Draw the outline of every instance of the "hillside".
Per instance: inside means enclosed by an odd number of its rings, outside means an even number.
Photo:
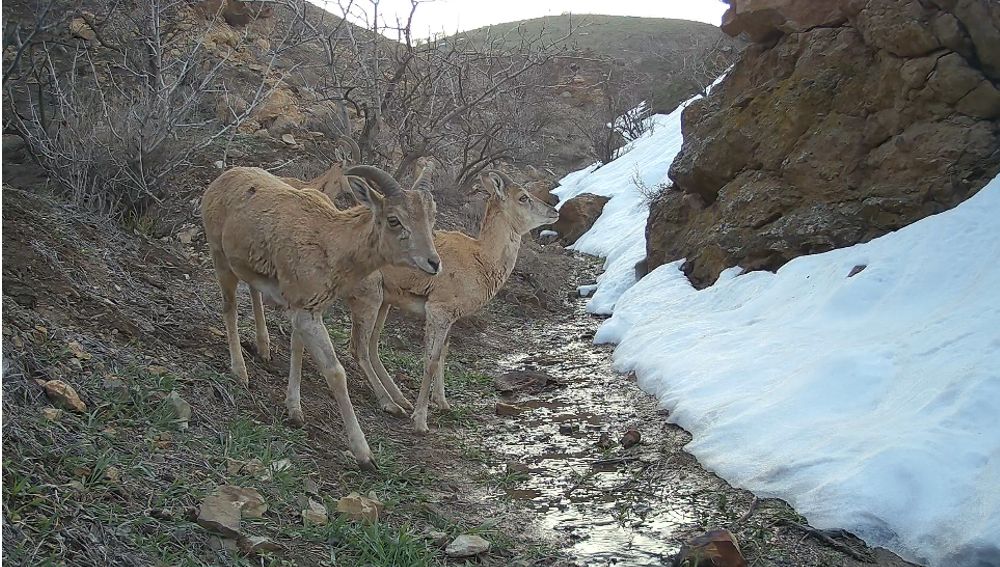
[[[719,72],[733,62],[745,42],[726,36],[717,26],[686,20],[581,14],[566,14],[511,22],[467,31],[457,36],[480,39],[488,35],[513,36],[512,31],[528,37],[539,36],[553,41],[569,36],[562,44],[569,52],[585,58],[605,59],[620,67],[628,65],[640,74],[646,83],[654,111],[667,113],[683,100],[702,89],[718,76]]]

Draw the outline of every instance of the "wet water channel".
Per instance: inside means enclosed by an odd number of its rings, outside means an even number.
[[[536,513],[542,530],[556,532],[565,544],[564,551],[579,565],[663,565],[679,548],[683,541],[713,519],[705,512],[716,508],[711,501],[721,482],[680,449],[690,439],[684,431],[669,424],[652,397],[642,392],[630,377],[612,371],[610,347],[592,345],[593,335],[601,320],[584,313],[585,300],[580,300],[576,313],[559,322],[549,321],[527,330],[536,348],[501,361],[509,377],[547,375],[550,383],[540,386],[538,380],[505,396],[507,416],[487,435],[494,451],[505,456],[508,479],[506,493]],[[642,441],[626,450],[620,442],[628,429],[639,431]]]

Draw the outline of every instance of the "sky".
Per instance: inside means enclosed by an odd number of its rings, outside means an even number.
[[[719,25],[723,13],[728,6],[720,0],[446,0],[435,0],[420,5],[416,13],[413,29],[416,36],[423,37],[442,31],[448,34],[489,25],[569,12],[576,14],[596,14],[687,19]],[[380,0],[380,11],[386,15],[397,14],[403,19],[409,12],[411,0]],[[336,2],[329,2],[326,7],[330,12],[341,13]],[[369,0],[354,0],[358,6],[368,9],[371,5]],[[323,7],[324,0],[310,0]]]

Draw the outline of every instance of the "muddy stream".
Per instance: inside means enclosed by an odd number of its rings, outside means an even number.
[[[505,469],[494,472],[505,477],[505,493],[531,510],[537,517],[540,531],[558,534],[565,543],[563,550],[578,565],[661,565],[677,551],[685,538],[716,519],[719,480],[680,449],[690,438],[686,432],[666,422],[666,414],[657,408],[655,399],[640,390],[632,377],[616,373],[611,367],[611,347],[591,344],[601,320],[584,312],[586,300],[580,299],[575,312],[561,320],[540,322],[524,329],[534,347],[501,360],[502,370],[515,385],[503,400],[511,405],[497,412],[510,414],[485,435],[494,451],[506,457]],[[627,449],[620,443],[628,429],[638,430],[642,442]]]

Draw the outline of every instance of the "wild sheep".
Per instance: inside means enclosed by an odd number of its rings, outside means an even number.
[[[432,276],[440,272],[442,266],[431,234],[436,207],[430,192],[403,190],[389,174],[372,166],[353,166],[344,172],[354,195],[363,205],[342,211],[335,208],[327,197],[315,189],[295,189],[261,168],[237,167],[224,172],[208,186],[201,205],[206,236],[223,298],[222,310],[233,372],[245,386],[249,382],[239,340],[235,296],[239,280],[249,284],[256,326],[257,347],[261,358],[269,359],[270,343],[263,311],[263,298],[288,310],[292,326],[289,381],[285,403],[292,423],[304,424],[299,394],[303,350],[308,348],[339,406],[350,448],[362,469],[373,469],[372,455],[356,417],[347,389],[345,371],[338,359],[322,319],[323,312],[340,294],[345,293],[374,271],[391,265],[412,267]]]
[[[297,189],[312,188],[324,193],[336,206],[337,198],[343,194],[349,194],[351,190],[348,186],[343,174],[346,169],[352,165],[357,164],[361,159],[359,146],[351,137],[342,136],[337,139],[337,148],[334,163],[324,172],[318,176],[309,180],[304,180],[292,177],[279,177],[279,179]]]
[[[352,318],[351,347],[358,362],[379,399],[381,407],[394,414],[401,414],[413,408],[399,390],[380,360],[378,353],[378,340],[390,307],[395,306],[425,317],[424,356],[424,374],[412,419],[417,432],[428,432],[427,414],[433,381],[433,401],[441,409],[449,409],[444,390],[444,361],[447,355],[449,331],[456,320],[477,311],[493,298],[509,277],[514,267],[523,236],[536,227],[553,222],[559,217],[556,211],[500,171],[489,171],[479,175],[482,186],[490,195],[478,239],[454,231],[435,231],[434,240],[444,265],[441,274],[432,278],[412,270],[388,267],[367,277],[347,298]]]

